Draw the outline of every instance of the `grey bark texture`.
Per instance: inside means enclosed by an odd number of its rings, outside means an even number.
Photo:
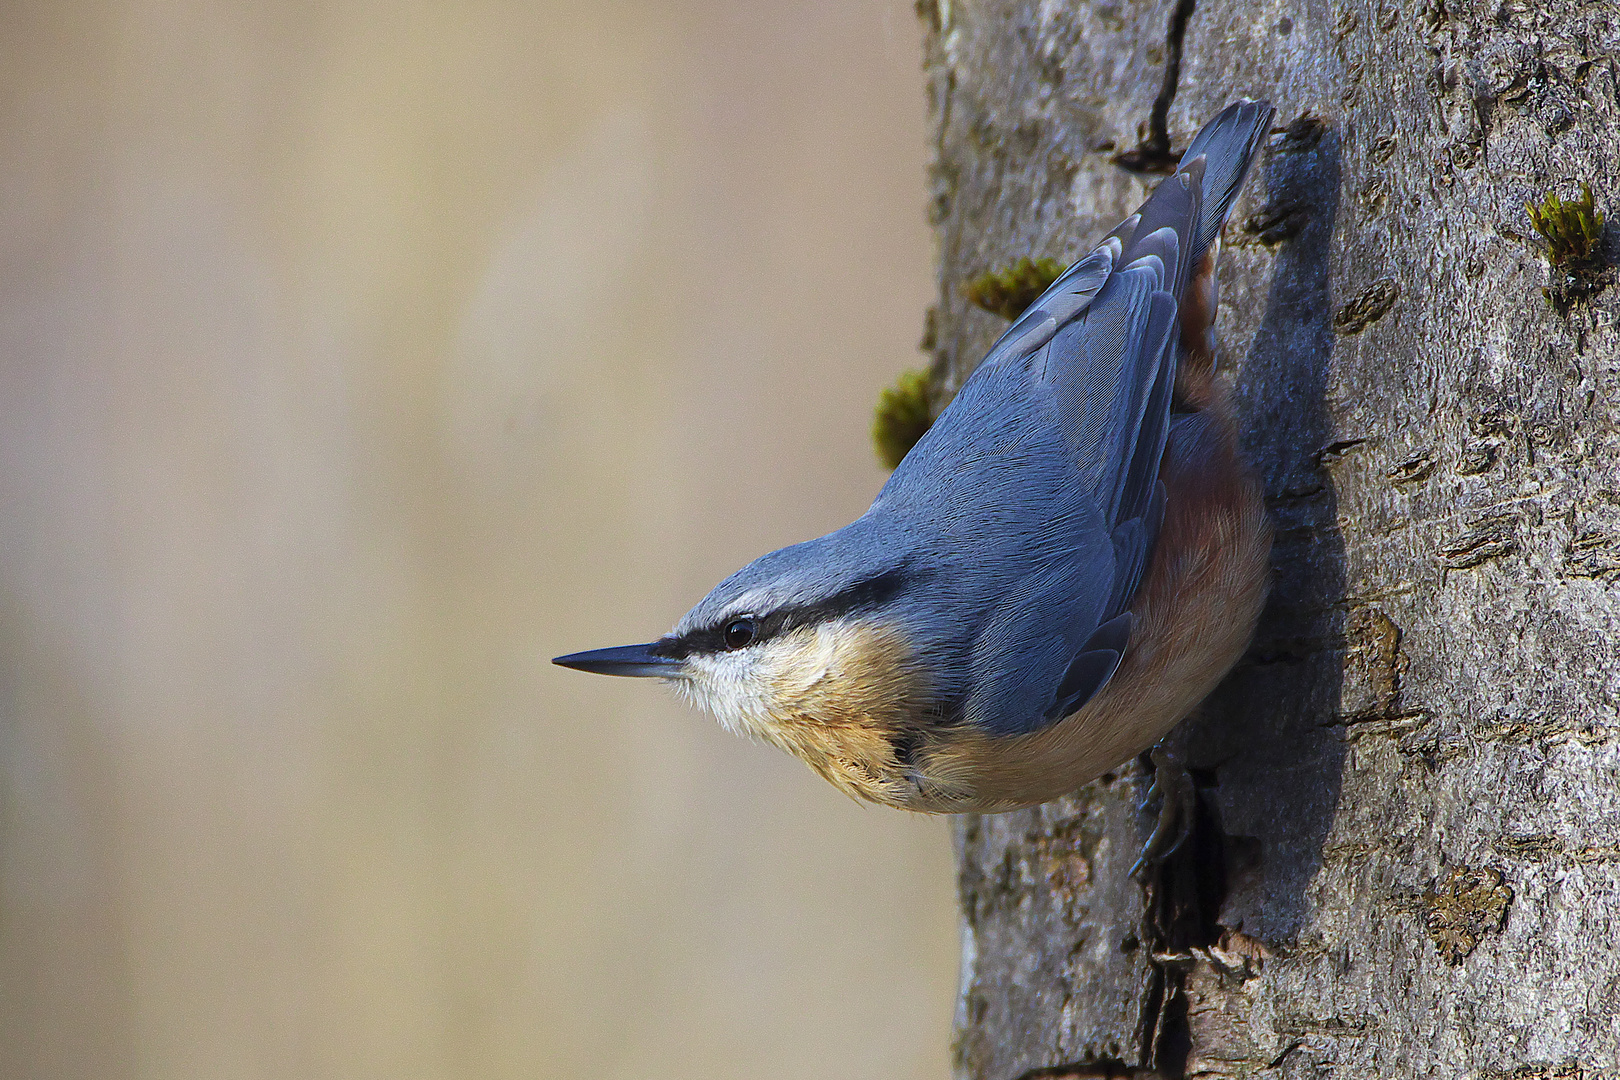
[[[1273,595],[1249,655],[1175,738],[1198,783],[1194,837],[1144,888],[1126,875],[1151,822],[1138,808],[1148,777],[1138,762],[1038,810],[958,821],[964,971],[957,1027],[958,1075],[985,1080],[1081,1076],[1582,1077],[1620,1075],[1620,453],[1620,290],[1612,287],[1560,314],[1541,295],[1550,275],[1523,204],[1590,181],[1600,207],[1620,208],[1620,12],[1615,3],[1560,0],[1196,0],[921,0],[936,150],[932,194],[942,281],[929,339],[942,392],[955,390],[1005,323],[962,300],[961,283],[1027,254],[1074,258],[1137,205],[1158,178],[1118,164],[1122,151],[1162,159],[1149,119],[1160,99],[1172,154],[1220,107],[1239,96],[1271,98],[1280,122],[1228,227],[1219,332],[1252,463],[1263,477],[1276,527]]]

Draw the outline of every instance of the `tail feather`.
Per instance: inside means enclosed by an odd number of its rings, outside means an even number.
[[[1192,265],[1197,266],[1213,242],[1220,234],[1259,147],[1269,129],[1274,110],[1267,101],[1241,101],[1229,106],[1203,127],[1182,157],[1177,171],[1185,170],[1199,156],[1205,157],[1201,219],[1192,254]]]

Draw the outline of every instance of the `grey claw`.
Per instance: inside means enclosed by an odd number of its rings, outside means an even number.
[[[1155,767],[1155,775],[1141,809],[1146,809],[1156,794],[1160,797],[1160,808],[1154,828],[1130,872],[1131,877],[1139,877],[1148,867],[1160,864],[1182,847],[1191,831],[1193,806],[1196,795],[1190,774],[1167,746],[1162,743],[1153,748],[1150,758]]]

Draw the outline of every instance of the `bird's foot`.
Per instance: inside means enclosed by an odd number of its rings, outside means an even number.
[[[1150,751],[1150,759],[1155,769],[1153,781],[1141,806],[1144,810],[1158,797],[1160,805],[1155,826],[1130,872],[1130,876],[1138,878],[1148,870],[1161,864],[1182,846],[1191,831],[1196,795],[1191,775],[1166,742],[1162,741]]]

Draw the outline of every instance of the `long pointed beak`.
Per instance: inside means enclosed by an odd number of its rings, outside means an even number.
[[[671,678],[677,675],[682,665],[680,660],[652,652],[654,643],[650,643],[586,651],[554,658],[553,664],[593,673],[632,677],[658,677]]]

